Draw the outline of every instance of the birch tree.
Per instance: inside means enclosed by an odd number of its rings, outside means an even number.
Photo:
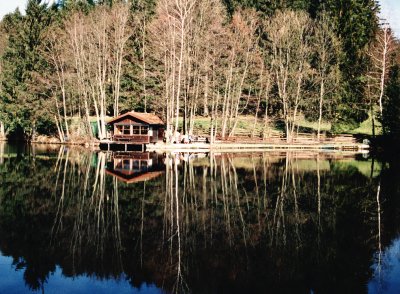
[[[321,122],[323,117],[323,113],[327,106],[326,99],[334,96],[334,91],[338,89],[340,78],[340,72],[338,63],[340,43],[334,32],[327,14],[324,11],[319,17],[316,23],[315,34],[314,50],[316,54],[315,67],[316,74],[314,81],[318,86],[319,90],[318,105],[318,118],[317,137],[320,141]]]
[[[113,84],[113,102],[114,116],[119,116],[119,103],[121,83],[121,78],[123,74],[123,61],[126,54],[126,44],[128,40],[137,29],[137,26],[129,26],[130,14],[130,7],[124,3],[119,3],[114,5],[110,11],[111,25],[110,39],[111,49],[111,57],[110,66]],[[144,73],[145,71],[145,65],[144,67]]]
[[[183,132],[188,133],[193,132],[193,121],[199,105],[198,101],[201,96],[207,101],[202,104],[207,105],[210,93],[210,75],[211,62],[213,62],[214,49],[209,43],[213,43],[215,34],[220,31],[220,27],[223,19],[223,8],[220,2],[215,0],[200,1],[194,0],[185,0],[173,2],[165,0],[161,0],[158,4],[154,20],[149,27],[150,46],[155,58],[160,64],[158,72],[153,73],[154,77],[161,82],[164,94],[166,107],[165,114],[168,132],[173,132],[179,130],[179,117],[183,117]]]
[[[129,20],[130,16],[129,7],[127,3],[119,3],[110,7],[103,5],[98,7],[86,15],[80,12],[73,13],[65,23],[67,44],[66,52],[70,52],[69,56],[71,56],[70,65],[76,79],[76,91],[85,113],[87,129],[87,133],[91,134],[90,116],[93,110],[95,115],[99,133],[99,138],[103,140],[106,136],[106,126],[105,119],[109,112],[109,108],[113,108],[113,116],[119,115],[119,101],[120,95],[121,79],[123,72],[123,62],[125,55],[125,47],[127,41],[135,29],[135,27],[130,26]]]
[[[233,136],[238,120],[240,105],[244,95],[243,91],[246,85],[249,89],[249,80],[250,73],[255,67],[256,55],[258,54],[257,45],[257,38],[256,31],[258,27],[258,18],[255,11],[250,10],[236,12],[233,17],[232,22],[228,29],[229,33],[228,38],[228,47],[229,57],[225,72],[225,83],[223,91],[221,133],[222,138]],[[248,90],[247,100],[252,92]]]
[[[395,47],[395,39],[391,30],[389,26],[385,22],[381,27],[377,33],[375,41],[372,45],[370,49],[369,54],[371,60],[372,66],[369,76],[372,80],[372,84],[376,91],[376,98],[379,108],[380,115],[382,118],[384,109],[383,108],[384,103],[383,102],[387,80],[388,75],[390,68],[390,56],[393,52]]]
[[[92,133],[90,122],[90,92],[88,84],[90,77],[87,72],[87,65],[88,55],[85,43],[87,32],[87,27],[85,21],[85,16],[80,12],[76,12],[67,19],[65,23],[66,30],[67,50],[70,54],[71,58],[70,62],[75,72],[76,86],[76,94],[82,106],[85,118],[86,133],[91,137]]]
[[[293,137],[297,120],[301,105],[305,102],[304,89],[304,85],[307,79],[309,79],[311,73],[310,68],[310,61],[312,53],[310,39],[312,28],[312,23],[308,14],[302,11],[278,11],[273,18],[269,21],[267,33],[271,44],[271,51],[272,59],[271,66],[278,92],[278,96],[282,105],[282,114],[285,125],[287,142],[291,142]]]
[[[55,74],[55,80],[56,90],[52,92],[54,93],[53,96],[55,102],[55,106],[57,115],[55,121],[60,134],[60,139],[63,143],[65,136],[70,137],[69,125],[68,121],[67,100],[67,93],[66,89],[67,79],[67,55],[65,51],[65,47],[64,43],[65,39],[63,34],[61,30],[52,28],[48,33],[47,38],[46,37],[47,42],[45,50],[45,55],[47,59],[52,66]],[[59,97],[57,96],[61,96],[61,107],[62,111],[60,111],[59,103],[58,101]],[[47,80],[51,81],[51,77],[47,76]],[[64,125],[64,128],[61,126]]]

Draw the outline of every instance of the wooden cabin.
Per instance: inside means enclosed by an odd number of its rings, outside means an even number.
[[[163,162],[163,158],[159,154],[153,153],[136,153],[129,152],[125,153],[117,153],[113,154],[112,160],[107,163],[106,173],[111,175],[115,177],[119,180],[128,184],[146,181],[153,179],[161,175],[165,172],[165,166]]]
[[[112,119],[108,123],[111,129],[111,133],[112,141],[118,142],[119,141],[123,142],[127,142],[135,144],[144,144],[155,143],[163,140],[165,127],[164,123],[159,117],[154,114],[146,113],[132,112],[128,112]]]

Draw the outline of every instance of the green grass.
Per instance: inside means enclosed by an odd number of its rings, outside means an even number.
[[[238,135],[250,135],[254,130],[254,116],[244,115],[239,117],[235,132]],[[208,134],[210,129],[210,117],[196,116],[194,124],[194,134]],[[356,135],[372,135],[372,119],[369,117],[366,121],[362,122],[358,128],[344,132],[345,133]],[[300,116],[298,120],[298,124],[300,127],[300,132],[316,132],[318,128],[318,121],[309,121]],[[262,118],[259,118],[254,133],[257,136],[261,134],[264,127],[264,123]],[[329,132],[333,129],[331,123],[323,121],[321,125],[321,132]],[[270,123],[269,127],[271,132],[283,132],[282,125],[278,125]],[[381,135],[381,127],[380,123],[376,121],[375,124],[376,135]],[[78,124],[78,117],[73,117],[70,122],[72,127],[76,127]],[[90,117],[90,122],[96,122],[96,117]],[[181,117],[178,124],[182,127],[183,121]],[[222,127],[220,120],[218,123],[218,128]]]
[[[372,135],[372,119],[370,116],[366,121],[362,122],[359,127],[353,130],[349,131],[350,134],[370,135]],[[377,135],[381,135],[382,133],[382,129],[381,124],[377,121],[375,119],[375,134]]]
[[[238,122],[236,126],[235,133],[239,135],[251,134],[254,130],[254,116],[240,116]],[[195,117],[194,128],[195,133],[208,133],[210,126],[210,118],[206,117]],[[318,122],[310,122],[304,119],[305,118],[300,118],[298,122],[303,131],[310,132],[316,132],[318,127]],[[254,133],[256,136],[261,134],[263,130],[264,126],[264,122],[262,118],[259,118],[256,124],[255,131]],[[283,132],[282,127],[281,128],[277,125],[270,123],[269,127],[272,132]],[[321,127],[321,131],[330,131],[331,128],[331,124],[327,122],[322,122]],[[218,125],[220,129],[221,123],[219,120]],[[182,121],[180,119],[180,125],[182,125]]]
[[[370,178],[371,176],[375,178],[381,174],[382,166],[382,164],[376,161],[373,166],[373,170],[371,170],[372,164],[372,160],[359,161],[351,160],[339,160],[334,163],[335,167],[339,168],[340,169],[352,168],[356,168],[359,172],[365,176],[365,177]]]
[[[235,133],[242,135],[248,134],[248,135],[252,134],[254,127],[254,116],[240,116],[238,122],[236,126]],[[204,134],[208,133],[210,128],[210,118],[199,116],[195,118],[194,127],[194,133]],[[300,127],[306,129],[302,131],[312,131],[316,132],[318,127],[318,122],[310,122],[304,119],[305,118],[300,118],[298,122]],[[264,123],[262,118],[259,118],[255,128],[255,136],[260,135],[264,127]],[[331,124],[327,122],[322,122],[321,127],[321,131],[330,131],[331,128]],[[271,131],[276,132],[282,132],[283,130],[276,125],[271,122],[269,126]],[[221,121],[218,121],[218,128],[222,127],[221,126]],[[181,118],[178,125],[182,126],[182,120]]]
[[[298,123],[300,127],[316,131],[318,130],[318,121],[314,122],[311,122],[304,119],[300,119]],[[331,123],[322,121],[321,124],[321,131],[323,132],[332,130],[331,129]]]

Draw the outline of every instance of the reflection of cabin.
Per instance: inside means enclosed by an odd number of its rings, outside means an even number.
[[[107,163],[106,172],[111,175],[128,184],[146,181],[157,177],[164,173],[165,169],[162,156],[155,153],[114,153],[111,161]]]
[[[111,126],[112,140],[117,142],[118,141],[141,144],[155,143],[162,140],[164,136],[164,122],[157,116],[153,114],[147,113],[129,112],[114,118],[108,122],[108,125]]]

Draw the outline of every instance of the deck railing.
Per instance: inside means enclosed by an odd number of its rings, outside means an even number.
[[[150,143],[150,137],[146,135],[114,135],[113,138],[114,141],[119,142],[128,142],[133,144],[135,143],[142,144],[146,144]]]

